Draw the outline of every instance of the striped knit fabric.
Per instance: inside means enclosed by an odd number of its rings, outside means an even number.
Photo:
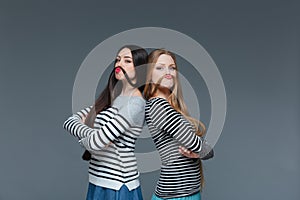
[[[116,98],[111,107],[101,112],[97,115],[93,129],[81,123],[81,119],[89,113],[91,108],[87,108],[75,114],[66,120],[63,127],[73,135],[78,138],[81,145],[91,152],[92,156],[89,166],[89,182],[102,187],[118,190],[125,184],[128,188],[130,190],[137,188],[140,184],[138,179],[139,175],[137,168],[136,158],[134,154],[135,145],[135,141],[142,131],[144,120],[144,116],[145,102],[143,98],[134,96],[120,96]]]
[[[159,180],[156,187],[155,194],[161,198],[172,198],[188,196],[199,192],[201,179],[199,165],[199,159],[193,159],[182,156],[178,150],[180,145],[186,147],[186,148],[195,152],[200,152],[202,146],[202,142],[201,138],[195,135],[195,129],[181,114],[171,107],[171,106],[166,99],[156,97],[151,99],[146,102],[146,120],[152,137],[160,156],[162,162]]]

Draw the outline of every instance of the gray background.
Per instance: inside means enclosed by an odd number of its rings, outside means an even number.
[[[62,123],[71,114],[72,88],[77,71],[83,60],[93,48],[108,37],[131,28],[151,26],[170,28],[186,34],[198,41],[210,54],[219,68],[225,84],[228,101],[228,111],[224,129],[215,149],[215,158],[205,163],[206,186],[203,192],[203,199],[215,200],[220,199],[283,199],[296,200],[300,199],[299,187],[300,183],[299,133],[300,67],[299,14],[300,4],[295,1],[280,1],[276,0],[256,1],[189,1],[178,4],[171,1],[124,1],[120,2],[76,1],[42,1],[0,1],[0,101],[1,105],[0,176],[0,200],[33,199],[85,199],[87,183],[87,163],[83,162],[80,157],[83,151],[74,139],[62,129]],[[144,198],[149,199],[158,176],[158,171],[141,175]]]

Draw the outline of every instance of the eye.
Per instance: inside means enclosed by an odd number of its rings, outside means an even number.
[[[120,62],[120,60],[121,59],[117,58],[115,59],[115,63]]]
[[[130,60],[125,60],[125,63],[132,63],[132,61]]]
[[[176,69],[176,67],[174,66],[170,66],[169,69],[171,71],[175,71]]]
[[[160,66],[156,66],[155,69],[158,70],[164,70],[164,67]]]

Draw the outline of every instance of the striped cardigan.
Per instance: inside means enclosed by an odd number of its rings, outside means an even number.
[[[91,107],[85,109],[73,115],[65,121],[63,127],[74,136],[78,138],[81,145],[91,152],[92,156],[89,165],[89,182],[102,187],[118,190],[125,184],[128,188],[130,190],[137,188],[140,184],[138,179],[139,175],[137,168],[136,158],[134,154],[135,145],[135,141],[142,131],[144,120],[145,101],[142,97],[134,96],[118,96],[114,101],[111,107],[99,113],[96,117],[94,125],[94,129],[82,124],[81,119],[90,112]]]
[[[156,195],[161,198],[172,198],[188,196],[200,191],[200,181],[201,181],[199,165],[199,159],[194,159],[188,158],[180,154],[178,149],[180,145],[185,147],[194,152],[200,152],[202,145],[201,137],[196,136],[194,127],[179,113],[171,107],[167,100],[158,97],[150,99],[146,103],[146,120],[149,130],[160,156],[162,162],[160,176],[155,191]]]

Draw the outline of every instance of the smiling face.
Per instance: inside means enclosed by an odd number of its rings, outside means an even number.
[[[168,89],[171,89],[174,85],[176,80],[177,74],[176,69],[176,65],[173,59],[170,55],[163,54],[159,56],[156,62],[153,67],[152,76],[151,78],[153,83],[158,84],[162,87],[164,87]]]
[[[120,68],[120,67],[126,71],[126,73],[130,79],[134,79],[135,75],[135,68],[134,66],[132,54],[130,49],[128,48],[124,48],[120,50],[116,58],[115,67],[115,75],[116,79],[121,80],[126,80],[126,79],[123,72]]]

